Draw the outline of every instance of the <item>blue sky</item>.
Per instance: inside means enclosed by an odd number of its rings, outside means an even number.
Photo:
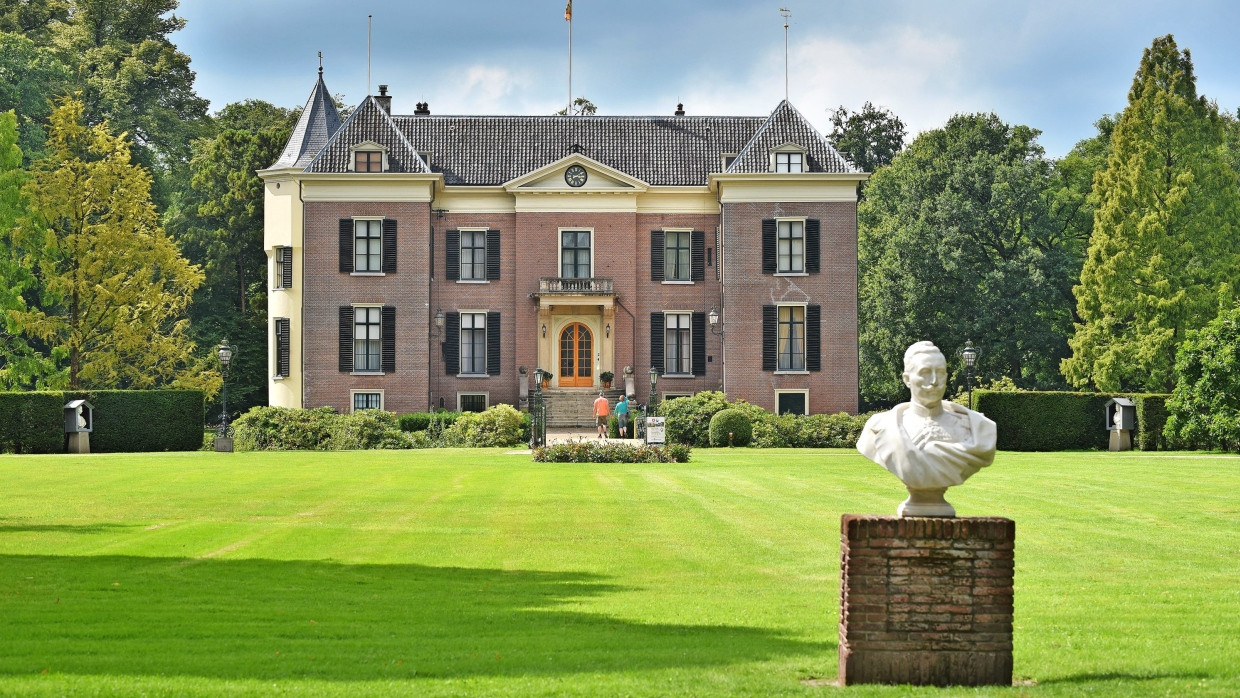
[[[790,8],[790,99],[823,133],[829,130],[828,111],[841,104],[856,110],[867,100],[893,110],[915,132],[940,126],[954,113],[992,111],[1010,123],[1023,123],[1042,130],[1041,144],[1055,157],[1092,133],[1095,119],[1122,109],[1142,51],[1155,37],[1170,33],[1193,54],[1199,91],[1233,112],[1240,104],[1240,2],[1069,1],[801,0],[762,2],[742,0],[574,0],[572,93],[589,97],[603,114],[670,114],[681,101],[689,114],[766,115],[784,97],[784,29],[779,7]],[[189,24],[172,38],[191,57],[199,91],[217,110],[228,103],[254,97],[289,107],[303,104],[315,79],[318,51],[323,51],[326,85],[351,104],[366,93],[367,14],[374,15],[371,85],[389,84],[396,113],[412,113],[416,102],[427,101],[435,114],[549,114],[563,107],[568,98],[568,26],[563,17],[565,0],[182,0],[178,12]]]

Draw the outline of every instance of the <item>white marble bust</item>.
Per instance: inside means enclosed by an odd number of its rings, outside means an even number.
[[[955,516],[955,509],[942,497],[948,487],[962,484],[970,476],[993,462],[996,446],[996,428],[994,422],[979,413],[951,402],[943,402],[947,376],[946,359],[932,342],[922,341],[909,346],[904,358],[903,382],[910,389],[911,401],[873,416],[867,422],[858,441],[857,450],[901,479],[909,492],[909,497],[898,509],[899,516]]]

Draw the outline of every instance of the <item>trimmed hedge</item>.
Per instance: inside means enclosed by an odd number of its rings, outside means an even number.
[[[1136,412],[1137,427],[1133,443],[1137,449],[1145,451],[1165,450],[1169,447],[1164,431],[1169,414],[1166,403],[1170,396],[1161,394],[1142,394],[1133,396]]]
[[[398,419],[400,429],[407,432],[418,432],[427,431],[433,422],[438,422],[441,430],[451,426],[462,413],[450,411],[441,411],[437,412],[416,412],[400,415]]]
[[[205,396],[201,390],[100,390],[93,391],[65,392],[65,402],[79,398],[87,400],[94,407],[95,421],[90,439],[91,452],[193,451],[201,448],[204,425]]]
[[[1018,451],[1053,451],[1087,449],[1107,449],[1109,434],[1103,423],[1106,403],[1116,395],[1093,393],[1024,391],[974,391],[974,408],[997,423],[998,449]],[[1138,422],[1133,444],[1144,451],[1166,447],[1161,433],[1166,419],[1165,402],[1166,396],[1153,394],[1117,395],[1132,398],[1136,406]]]
[[[64,453],[66,446],[66,438],[64,432],[64,406],[68,401],[61,392],[7,392],[0,394],[0,451],[16,453]]]
[[[568,442],[534,449],[532,457],[534,462],[580,463],[689,463],[691,448],[682,444],[669,444],[664,447],[593,441],[587,439],[575,442]]]
[[[205,395],[199,390],[100,390],[96,391],[20,392],[0,393],[0,450],[22,453],[61,453],[65,452],[64,405],[74,399],[86,399],[94,408],[94,421],[90,438],[91,452],[187,451],[201,449],[203,436]]]

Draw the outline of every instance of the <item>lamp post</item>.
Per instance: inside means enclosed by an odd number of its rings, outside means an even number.
[[[980,351],[972,345],[971,340],[967,340],[964,348],[960,351],[960,355],[964,362],[967,370],[967,379],[968,407],[972,410],[972,382],[974,366],[979,355]]]
[[[434,331],[436,339],[442,342],[442,332],[445,325],[446,318],[441,308],[437,308],[436,312],[433,318],[434,326]],[[440,393],[440,375],[442,372],[442,366],[440,369],[435,371],[436,379],[435,391],[437,395]],[[428,410],[434,411],[433,404],[428,404]],[[441,355],[438,360],[442,362],[442,350]],[[443,396],[440,396],[441,401]]]
[[[650,388],[649,403],[651,413],[657,404],[657,386],[659,378],[659,372],[653,365],[649,371]]]
[[[220,363],[222,380],[222,408],[216,443],[216,451],[225,452],[233,451],[232,441],[229,437],[227,402],[227,372],[233,356],[237,350],[235,346],[229,344],[225,337],[217,348],[217,357]]]
[[[545,445],[546,437],[546,430],[545,399],[541,387],[544,371],[540,367],[536,367],[533,373],[535,383],[529,397],[529,406],[531,422],[530,435],[530,448]]]

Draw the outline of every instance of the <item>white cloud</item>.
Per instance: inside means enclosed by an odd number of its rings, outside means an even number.
[[[828,113],[842,104],[852,110],[859,109],[866,100],[889,109],[907,123],[910,138],[920,131],[941,126],[955,112],[986,109],[970,85],[962,83],[959,77],[970,73],[961,43],[955,37],[931,34],[915,27],[905,27],[878,37],[854,40],[821,34],[793,38],[790,60],[789,90],[791,102],[822,131],[829,131]],[[694,80],[701,87],[685,96],[686,108],[697,114],[768,114],[784,95],[784,57],[782,46],[763,55],[744,76],[700,75]]]

